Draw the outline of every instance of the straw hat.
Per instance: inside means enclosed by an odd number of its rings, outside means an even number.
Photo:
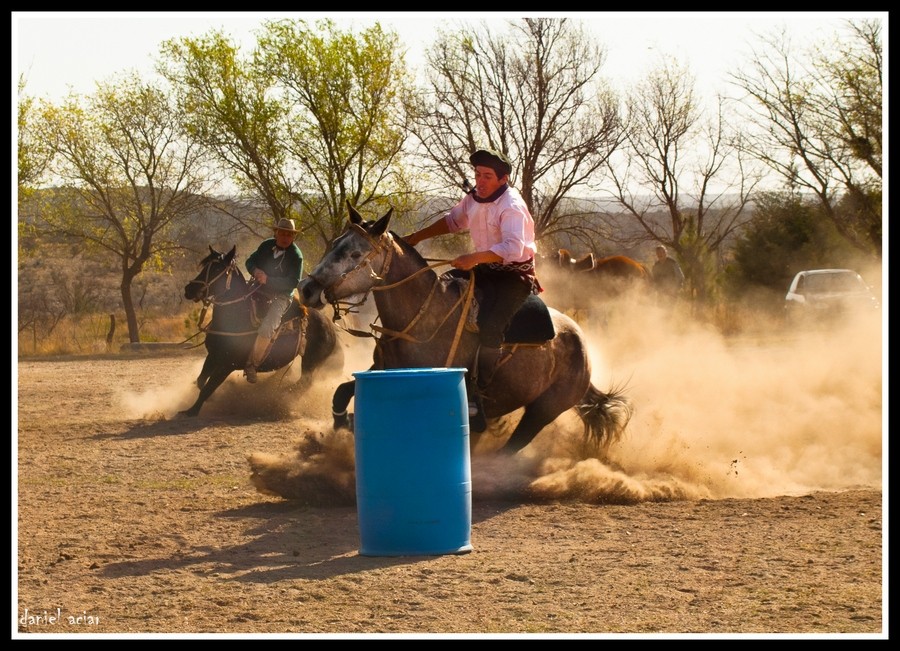
[[[295,227],[295,222],[291,219],[281,218],[273,230],[278,231],[278,230],[290,232],[295,234],[299,232]]]

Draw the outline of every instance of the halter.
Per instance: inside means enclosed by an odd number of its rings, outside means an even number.
[[[426,339],[417,339],[408,333],[425,314],[441,281],[436,277],[429,293],[416,315],[401,332],[371,324],[373,331],[396,338],[400,338],[413,343],[425,343],[431,341],[456,308],[462,305],[462,313],[458,323],[447,361],[448,366],[454,358],[474,295],[474,274],[470,273],[470,279],[468,289],[450,309],[434,332]],[[389,270],[394,251],[392,236],[388,231],[377,238],[372,237],[361,225],[350,223],[349,228],[366,239],[372,247],[370,252],[352,269],[342,274],[336,282],[325,288],[326,292],[339,286],[351,276],[365,267],[369,267],[371,277],[383,283]],[[416,276],[436,266],[447,264],[448,260],[441,260],[436,263],[427,265],[405,278],[389,285],[372,286],[366,293],[362,300],[356,303],[343,302],[343,308],[340,301],[330,301],[335,313],[334,320],[339,320],[343,314],[349,313],[351,309],[365,302],[369,292],[376,291],[386,291],[397,287],[411,280]],[[385,261],[380,272],[376,274],[370,260],[383,251],[387,252]],[[355,330],[347,330],[352,334],[359,336],[376,336],[371,333],[367,333]]]
[[[325,291],[334,290],[356,273],[368,266],[370,277],[379,282],[383,282],[390,268],[394,252],[392,236],[388,231],[377,238],[373,237],[363,228],[357,224],[350,223],[349,229],[364,237],[370,244],[372,250],[352,269],[343,273],[337,281],[325,288]],[[336,300],[330,302],[335,312],[334,321],[339,320],[343,314],[349,314],[353,308],[364,303],[370,291],[389,288],[373,287],[369,289],[361,300],[355,303]],[[376,273],[371,264],[371,260],[383,251],[386,255],[381,271]]]

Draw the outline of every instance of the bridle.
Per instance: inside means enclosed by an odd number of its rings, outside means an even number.
[[[206,264],[205,271],[205,275],[204,279],[196,278],[188,282],[189,284],[196,283],[202,284],[201,291],[204,296],[200,299],[204,304],[204,309],[208,306],[227,305],[239,302],[248,298],[260,289],[261,285],[254,286],[251,291],[235,299],[224,301],[217,301],[214,294],[210,294],[210,289],[224,274],[225,278],[225,293],[229,292],[231,288],[232,275],[241,275],[234,258],[217,273],[211,277],[212,266],[211,262]]]
[[[463,307],[447,361],[448,366],[453,360],[474,295],[474,274],[470,272],[470,278],[468,288],[453,305],[428,339],[418,339],[408,334],[426,312],[440,283],[440,278],[436,277],[427,296],[416,315],[401,332],[373,324],[369,325],[373,331],[395,338],[400,338],[413,343],[424,343],[431,341],[457,307]],[[370,235],[361,225],[351,223],[348,228],[363,237],[370,243],[371,251],[350,270],[341,274],[340,278],[330,285],[324,288],[324,295],[338,287],[356,273],[368,267],[371,278],[378,283],[384,283],[390,268],[394,252],[394,242],[392,234],[387,231],[377,238]],[[381,284],[370,287],[359,302],[354,303],[329,300],[334,310],[334,320],[339,321],[343,315],[365,302],[370,292],[391,290],[411,280],[416,276],[434,267],[448,264],[449,260],[440,260],[419,269],[415,272],[399,281],[388,285]],[[383,252],[386,256],[380,272],[376,272],[371,263],[372,259]],[[375,337],[375,334],[352,330],[347,330],[353,335]]]
[[[230,292],[232,277],[236,274],[243,278],[233,257],[230,262],[217,273],[211,276],[213,259],[205,265],[205,275],[203,279],[197,278],[190,280],[189,284],[195,283],[202,284],[201,291],[203,295],[201,299],[203,306],[198,316],[197,321],[198,332],[204,332],[208,334],[214,334],[208,329],[212,323],[203,325],[207,311],[211,307],[231,305],[248,299],[263,286],[257,284],[248,292],[236,298],[226,301],[216,300],[215,295],[210,293],[210,289],[224,274],[225,278],[225,293]],[[240,336],[248,333],[235,333],[215,332],[219,334],[234,336]]]
[[[323,288],[325,295],[339,287],[360,271],[368,268],[370,277],[376,282],[383,282],[390,269],[394,251],[393,237],[388,231],[376,238],[359,225],[350,223],[347,231],[353,231],[367,240],[371,247],[370,252],[351,269],[343,273],[334,283]],[[369,293],[376,290],[389,288],[392,286],[376,286],[372,285],[365,293],[362,299],[357,302],[341,301],[337,299],[328,300],[334,310],[334,321],[340,320],[344,314],[348,314],[355,308],[365,303]],[[381,253],[386,255],[380,271],[376,272],[371,261]]]

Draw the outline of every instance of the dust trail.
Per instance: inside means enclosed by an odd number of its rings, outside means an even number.
[[[770,497],[858,487],[881,488],[883,461],[883,389],[882,318],[880,314],[803,329],[789,329],[776,317],[744,329],[751,334],[725,337],[687,315],[684,304],[671,313],[648,300],[632,296],[581,312],[578,318],[591,345],[595,384],[603,390],[622,385],[636,412],[623,437],[603,455],[584,443],[580,422],[572,412],[562,416],[513,459],[492,454],[508,437],[518,413],[500,420],[472,447],[472,499],[506,499],[522,501],[573,499],[593,503],[631,503],[649,501]],[[274,459],[254,458],[254,472],[279,484],[278,495],[326,500],[328,473],[334,472],[334,495],[348,497],[347,459],[352,457],[352,437],[331,431],[329,417],[310,426],[293,453]],[[369,368],[371,347],[362,344],[347,360],[346,375]],[[281,467],[281,478],[276,480],[270,468]],[[292,489],[283,479],[289,474],[295,482]],[[318,397],[330,405],[330,391]]]
[[[299,412],[296,402],[283,400],[285,392],[290,391],[301,377],[300,360],[296,359],[291,365],[273,372],[260,373],[258,383],[253,385],[247,383],[240,370],[233,371],[203,405],[200,414],[206,416],[259,418],[268,420],[291,418],[308,412]],[[195,363],[186,368],[181,360],[176,358],[171,371],[154,378],[148,378],[147,385],[138,390],[119,388],[116,398],[125,417],[133,419],[174,419],[178,412],[191,406],[200,394],[195,381],[204,363],[201,357]],[[310,390],[316,400],[309,400],[304,409],[315,406],[319,415],[330,414],[330,405],[332,386],[329,380],[325,380]]]
[[[139,390],[120,387],[115,397],[123,412],[124,417],[130,419],[158,419],[172,416],[178,410],[188,408],[196,398],[198,391],[195,384],[195,380],[202,366],[202,359],[198,360],[190,369],[180,368],[164,377],[148,378],[147,384]]]
[[[625,380],[636,411],[624,439],[610,449],[609,464],[571,460],[570,466],[536,480],[533,489],[548,495],[604,495],[610,499],[635,499],[761,497],[860,487],[882,487],[882,315],[872,314],[801,330],[789,329],[777,320],[760,325],[761,335],[725,338],[677,312],[673,318],[651,303],[633,301],[605,305],[606,326],[602,328],[589,321],[584,325],[594,348],[595,382],[601,389]]]

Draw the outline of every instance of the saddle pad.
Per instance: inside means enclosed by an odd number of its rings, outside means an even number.
[[[537,344],[550,340],[555,336],[555,331],[549,311],[546,305],[538,295],[529,295],[523,305],[515,314],[505,334],[504,341],[508,343]]]

